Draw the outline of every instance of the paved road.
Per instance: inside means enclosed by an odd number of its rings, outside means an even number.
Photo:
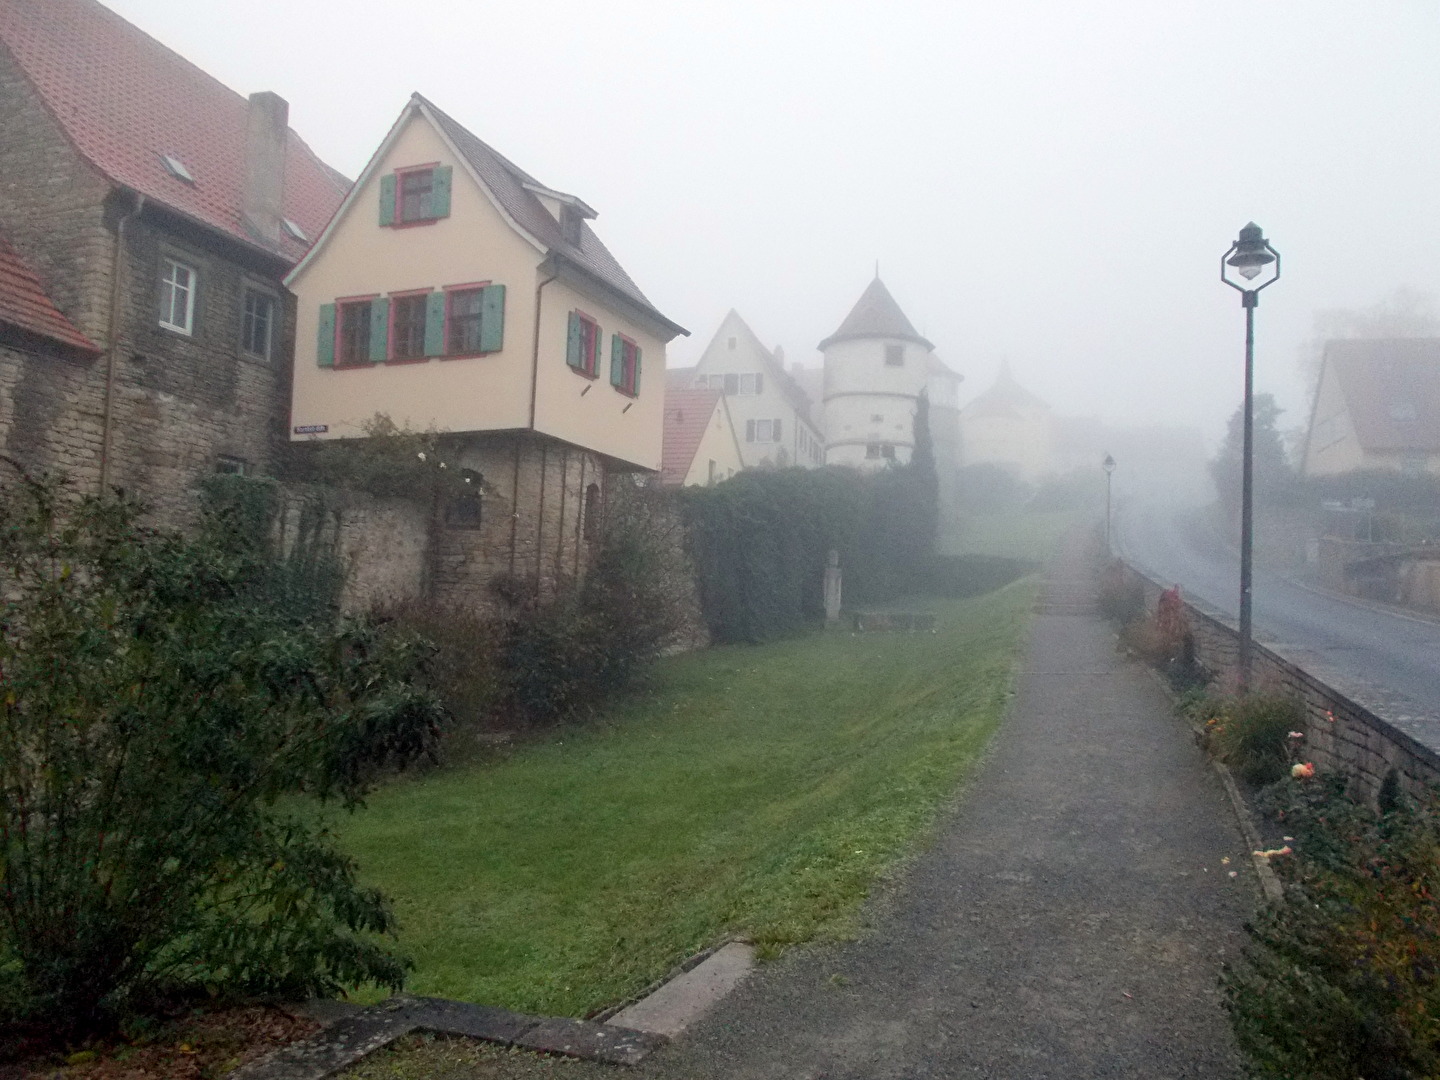
[[[1240,947],[1242,921],[1256,900],[1244,844],[1219,784],[1148,673],[1117,658],[1112,631],[1085,608],[1092,586],[1076,556],[1055,570],[1035,623],[1012,714],[930,851],[921,856],[889,898],[872,905],[869,930],[855,944],[798,951],[759,970],[715,1011],[640,1068],[638,1075],[659,1080],[868,1080],[969,1077],[1015,1080],[1230,1078],[1240,1071],[1216,986],[1220,964]],[[1225,855],[1241,876],[1229,878]]]
[[[1440,624],[1412,619],[1311,591],[1283,577],[1260,570],[1254,575],[1253,616],[1256,639],[1318,658],[1324,669],[1342,677],[1346,687],[1363,689],[1365,702],[1385,705],[1385,715],[1430,716],[1438,720],[1424,740],[1440,750]],[[1185,512],[1129,505],[1116,518],[1115,535],[1117,550],[1163,581],[1179,583],[1184,592],[1233,617],[1238,609],[1238,553],[1216,532]]]

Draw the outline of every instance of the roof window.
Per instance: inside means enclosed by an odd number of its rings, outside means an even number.
[[[184,182],[193,185],[197,182],[183,163],[173,156],[162,154],[160,156],[163,165],[172,176]]]
[[[289,236],[298,241],[304,243],[309,243],[309,238],[297,224],[288,218],[282,218],[281,222],[282,228]]]

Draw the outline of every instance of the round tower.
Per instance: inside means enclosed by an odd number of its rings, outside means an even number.
[[[919,394],[926,388],[933,345],[917,332],[877,275],[837,330],[818,345],[824,356],[823,404],[827,463],[879,469],[892,462],[908,463],[913,449],[913,421]]]

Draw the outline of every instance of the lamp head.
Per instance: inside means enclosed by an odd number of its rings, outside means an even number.
[[[1103,469],[1108,474],[1112,473],[1115,469],[1116,463],[1112,456],[1107,454],[1103,461]]]
[[[1241,229],[1237,239],[1222,259],[1222,281],[1243,292],[1257,292],[1279,278],[1279,257],[1264,236],[1261,228],[1253,221]],[[1273,263],[1273,271],[1268,278],[1256,284],[1256,280]],[[1237,275],[1241,280],[1232,279],[1232,273]]]

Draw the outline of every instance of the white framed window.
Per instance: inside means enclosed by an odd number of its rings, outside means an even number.
[[[904,349],[903,345],[895,344],[887,344],[885,347],[885,366],[904,366]]]
[[[193,334],[195,296],[197,280],[196,272],[191,266],[166,258],[162,264],[159,323],[162,327],[188,335]]]
[[[741,374],[739,378],[739,394],[752,395],[756,393],[755,386],[755,374]]]
[[[275,301],[270,295],[253,289],[246,289],[244,295],[244,305],[242,313],[242,349],[247,353],[265,360],[270,360],[274,321]]]
[[[772,432],[772,421],[767,419],[756,421],[756,432],[755,441],[764,442],[769,442],[773,441]]]

